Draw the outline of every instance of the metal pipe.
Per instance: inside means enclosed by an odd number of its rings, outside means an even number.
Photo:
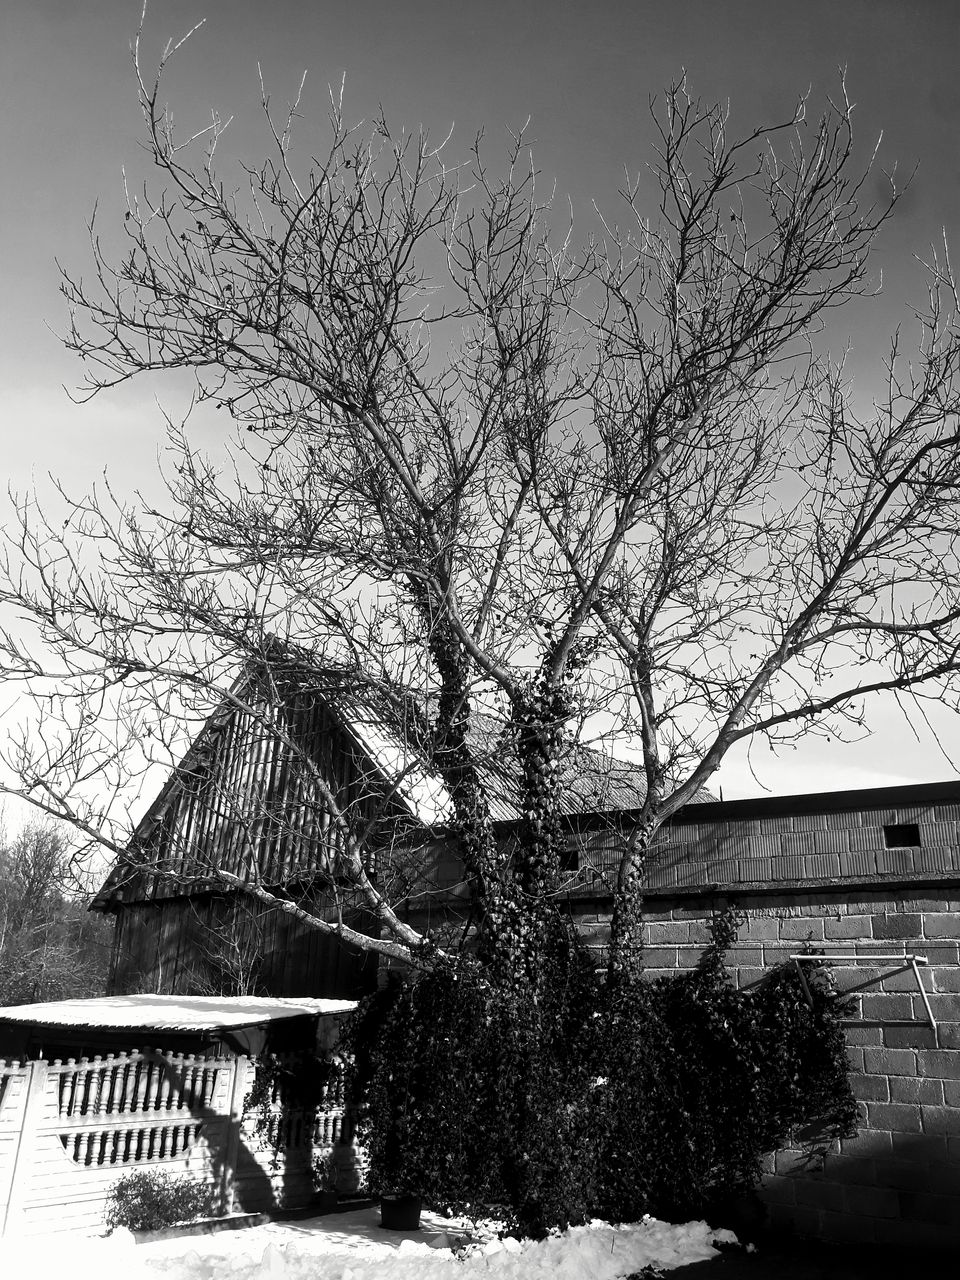
[[[885,962],[903,961],[907,964],[913,962],[924,965],[928,963],[927,957],[918,955],[900,953],[892,955],[881,955],[871,954],[865,955],[848,953],[830,954],[817,954],[803,953],[789,956],[791,960],[803,962],[832,961],[874,962],[878,961]]]
[[[923,1001],[931,1028],[936,1031],[936,1023],[927,994],[923,986],[921,977],[917,966],[920,958],[912,957],[911,960],[918,987]]]
[[[888,973],[846,989],[838,994],[845,995],[853,993],[883,982],[887,978],[912,969],[925,1008],[930,1027],[935,1031],[937,1026],[927,994],[924,988],[918,966],[928,964],[928,957],[913,954],[879,955],[827,954],[813,954],[805,953],[791,955],[790,959],[794,961],[802,984],[806,1000],[812,1006],[812,999],[802,966],[804,962],[812,963],[824,961],[854,963],[884,963],[893,964],[900,961],[899,967]]]

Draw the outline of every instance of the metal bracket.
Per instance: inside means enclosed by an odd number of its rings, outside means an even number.
[[[840,994],[847,995],[881,983],[887,978],[911,970],[915,976],[917,987],[923,1001],[930,1026],[935,1032],[937,1026],[927,994],[923,986],[918,966],[928,964],[927,957],[913,954],[883,955],[818,954],[794,954],[789,957],[795,963],[806,1000],[811,1007],[813,1002],[806,976],[803,970],[803,964],[825,961],[831,962],[881,964],[897,964],[890,972],[843,990]]]

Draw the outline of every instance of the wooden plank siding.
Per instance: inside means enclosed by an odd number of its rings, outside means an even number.
[[[376,987],[377,959],[345,946],[281,912],[254,913],[237,895],[209,894],[125,905],[117,914],[117,930],[110,990],[113,995],[152,992],[171,994],[268,994],[293,997],[307,995],[355,999]],[[217,954],[217,939],[235,940],[242,952],[243,970],[230,966],[228,957]]]
[[[218,870],[290,895],[324,918],[333,919],[337,859],[343,850],[343,836],[332,821],[317,775],[353,824],[372,823],[372,843],[393,838],[410,813],[388,797],[383,777],[321,696],[300,691],[280,706],[248,690],[243,697],[252,709],[235,706],[212,717],[135,832],[128,857],[116,865],[93,905],[118,915],[110,991],[184,993],[358,996],[375,984],[376,963],[281,912],[272,912],[217,886]],[[244,976],[215,961],[217,946],[236,949],[246,933],[246,946],[259,959]],[[365,916],[356,903],[340,895],[340,908],[347,923],[364,928]]]
[[[457,940],[472,920],[470,892],[442,824],[447,798],[430,755],[431,698],[359,685],[350,673],[320,672],[278,648],[258,670],[251,665],[208,721],[138,827],[92,905],[118,915],[113,991],[205,991],[202,956],[219,927],[216,902],[228,890],[218,872],[305,901],[322,914],[332,910],[335,890],[344,922],[368,933],[370,919],[337,879],[345,831],[363,832],[363,854],[386,899],[411,920],[425,912],[440,941]],[[371,983],[377,965],[301,922],[267,915],[254,928],[268,987],[224,984],[214,990],[357,996]],[[566,813],[629,808],[642,802],[646,784],[641,770],[570,739],[560,761],[560,783]],[[497,827],[514,827],[523,809],[523,779],[510,722],[474,707],[470,715],[469,743]],[[346,820],[342,828],[332,817],[325,790]],[[198,910],[212,930],[194,927]]]
[[[220,869],[247,881],[272,886],[311,885],[336,873],[337,856],[343,851],[343,834],[333,822],[316,776],[320,776],[353,826],[373,821],[375,844],[378,832],[384,840],[409,812],[383,796],[388,789],[382,775],[321,698],[300,693],[278,708],[262,696],[252,714],[238,707],[211,719],[136,831],[126,863],[115,868],[97,898],[108,911],[119,901],[148,901],[208,890]]]

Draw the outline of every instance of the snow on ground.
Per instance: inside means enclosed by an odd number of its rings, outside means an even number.
[[[106,1239],[58,1237],[0,1244],[0,1274],[69,1275],[72,1280],[479,1280],[616,1280],[651,1264],[666,1270],[716,1256],[715,1243],[736,1240],[730,1231],[713,1231],[703,1222],[672,1225],[649,1218],[640,1223],[613,1227],[599,1220],[539,1242],[497,1238],[494,1230],[424,1212],[419,1232],[398,1234],[379,1227],[379,1209],[370,1208],[296,1222],[272,1223],[250,1229],[136,1245],[129,1233],[117,1233]]]

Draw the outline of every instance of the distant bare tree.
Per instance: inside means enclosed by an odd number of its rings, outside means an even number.
[[[104,993],[110,954],[110,926],[87,913],[87,898],[78,893],[67,834],[51,822],[40,821],[25,825],[12,840],[0,839],[0,1006]]]
[[[411,750],[395,752],[395,790],[441,781],[472,889],[482,958],[515,967],[519,937],[535,935],[559,881],[560,759],[570,733],[605,731],[638,747],[647,791],[615,876],[612,972],[636,967],[645,856],[658,827],[705,786],[733,744],[758,735],[775,742],[860,726],[866,699],[885,691],[957,703],[960,633],[957,294],[946,253],[929,261],[929,294],[909,357],[898,333],[886,363],[885,392],[869,412],[855,413],[841,359],[820,350],[824,317],[870,290],[867,255],[897,196],[871,204],[874,177],[855,166],[847,98],[812,121],[803,101],[791,119],[732,138],[725,109],[698,103],[680,82],[653,104],[657,151],[583,248],[541,195],[522,135],[495,166],[478,144],[461,164],[422,134],[348,126],[335,97],[325,137],[302,163],[293,130],[303,111],[299,97],[281,122],[262,98],[275,147],[235,184],[217,166],[224,121],[181,139],[159,95],[169,47],[154,81],[137,74],[148,148],[163,190],[126,191],[126,251],[112,258],[93,225],[94,278],[63,274],[72,319],[66,342],[86,362],[89,396],[150,371],[189,371],[197,394],[237,424],[233,471],[214,467],[171,425],[170,495],[162,510],[122,504],[105,492],[45,514],[24,497],[9,528],[3,601],[18,620],[3,636],[4,675],[37,697],[37,718],[8,757],[14,790],[120,853],[127,839],[82,784],[107,778],[118,793],[148,760],[173,759],[187,729],[224,704],[281,741],[309,777],[315,826],[329,840],[331,889],[368,912],[371,930],[311,912],[256,871],[210,874],[361,946],[426,963],[435,953],[370,869],[391,805],[381,796],[376,813],[337,790],[280,714],[294,667],[400,726]],[[491,785],[472,732],[479,709],[500,714],[522,780],[522,825],[509,857],[493,836]],[[249,699],[235,678],[252,665],[272,697]]]

